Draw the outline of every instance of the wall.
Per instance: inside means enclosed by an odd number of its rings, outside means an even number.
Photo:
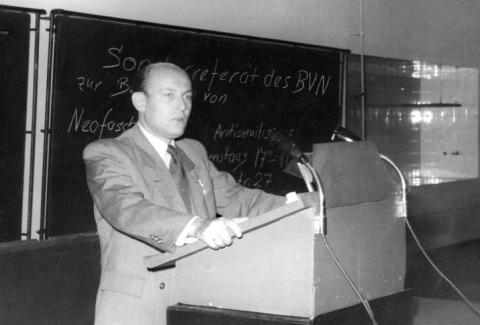
[[[106,0],[102,1],[92,0],[0,0],[1,4],[8,5],[44,9],[48,12],[57,8],[94,14],[211,30],[249,35],[340,48],[349,49],[354,53],[362,53],[362,44],[360,34],[364,35],[364,54],[375,56],[416,60],[424,60],[430,63],[445,64],[476,68],[480,68],[480,25],[476,22],[480,14],[480,6],[471,0],[408,0],[404,1],[388,0],[304,0],[300,2],[285,0],[267,0],[263,1],[249,0],[238,1],[232,0],[204,0],[200,1],[180,0],[146,0],[130,1]],[[32,233],[35,239],[36,231],[40,229],[41,185],[43,146],[43,133],[39,131],[44,124],[44,112],[47,58],[48,21],[42,21],[41,45],[39,71],[39,105],[36,137],[35,180],[34,184]],[[24,197],[28,197],[28,183],[25,183]],[[27,231],[25,221],[22,231]],[[29,170],[25,170],[25,175],[29,175]]]
[[[6,5],[44,9],[48,12],[57,8],[94,14],[233,33],[348,49],[355,53],[362,53],[374,56],[416,60],[424,60],[430,63],[443,64],[465,67],[480,68],[480,25],[476,22],[480,14],[480,6],[474,0],[407,0],[403,1],[389,0],[306,0],[294,2],[287,0],[267,0],[263,1],[249,0],[238,1],[232,0],[204,0],[200,1],[182,0],[146,0],[130,1],[106,0],[102,1],[92,0],[77,1],[73,0],[0,0],[1,4]],[[41,45],[39,71],[39,106],[37,124],[35,162],[35,180],[34,184],[32,233],[34,238],[40,226],[40,221],[43,144],[43,134],[40,130],[44,124],[46,72],[47,62],[47,35],[48,21],[42,21]],[[28,197],[28,183],[25,183],[24,197]],[[477,192],[472,192],[468,197],[475,197]],[[364,47],[362,47],[362,32],[364,36]],[[24,221],[23,232],[27,230]],[[25,175],[29,175],[29,170],[25,170]]]
[[[2,0],[1,4],[44,9],[48,11],[55,8],[139,20],[241,34],[350,49],[355,53],[361,53],[361,0],[305,0],[301,1],[277,0],[258,1],[254,0],[204,0],[200,1],[184,0],[148,0],[128,1],[106,0],[102,1],[90,0],[79,1],[73,0]],[[480,12],[480,7],[475,0],[407,0],[403,1],[389,0],[364,0],[363,10],[364,18],[365,53],[371,55],[407,59],[427,60],[433,63],[438,63],[478,67],[480,63],[480,26],[477,22]]]
[[[159,0],[120,1],[114,0],[87,0],[83,1],[67,0],[0,0],[2,4],[7,5],[44,9],[48,12],[56,8],[102,15],[174,25],[256,36],[346,49],[350,49],[353,53],[362,53],[361,33],[364,34],[364,54],[392,58],[424,60],[430,63],[455,65],[480,68],[480,25],[476,21],[480,14],[480,6],[471,0],[460,0],[453,2],[446,0],[409,0],[405,1],[387,0],[304,0],[298,3],[286,0],[267,0],[263,1],[249,0],[240,1],[230,0],[204,0],[200,1],[180,0],[175,1]],[[35,181],[33,201],[33,235],[40,228],[41,186],[43,147],[43,134],[37,129],[36,146]],[[43,126],[47,59],[47,21],[42,21],[42,37],[40,57],[39,107],[37,125]],[[25,184],[25,194],[29,185]],[[27,231],[25,222],[23,232]]]

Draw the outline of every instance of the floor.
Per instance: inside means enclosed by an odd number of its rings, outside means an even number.
[[[409,254],[407,260],[408,270],[406,282],[406,286],[413,289],[416,308],[413,325],[467,325],[480,324],[480,316],[475,313],[448,284],[445,280],[440,277],[419,251]],[[430,257],[441,271],[453,282],[466,297],[470,299],[476,308],[480,310],[480,240],[477,240],[427,252]]]
[[[431,298],[415,297],[414,299],[417,306],[417,312],[414,317],[412,325],[469,325],[480,324],[480,316],[477,316],[463,301],[446,299]],[[474,305],[480,310],[480,303],[478,300]]]

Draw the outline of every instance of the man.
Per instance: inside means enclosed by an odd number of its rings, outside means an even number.
[[[192,107],[192,92],[190,77],[178,66],[167,63],[155,63],[146,67],[140,72],[131,97],[134,106],[138,112],[138,123],[115,139],[102,139],[90,144],[85,148],[83,156],[86,166],[88,186],[94,201],[94,212],[100,239],[102,271],[96,305],[96,324],[166,324],[166,306],[176,303],[175,292],[172,288],[174,272],[172,268],[153,272],[147,270],[143,263],[143,257],[173,250],[191,240],[200,239],[216,250],[232,244],[232,238],[242,236],[235,217],[257,215],[283,204],[285,199],[259,190],[243,188],[227,173],[218,171],[210,161],[204,148],[199,142],[191,139],[175,140],[183,135]],[[174,171],[179,165],[188,186],[183,186]],[[216,218],[217,213],[225,217]]]

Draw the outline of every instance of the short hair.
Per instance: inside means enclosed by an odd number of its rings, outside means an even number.
[[[148,77],[151,71],[155,69],[161,68],[176,71],[183,73],[186,77],[190,79],[187,73],[183,69],[176,65],[172,63],[166,62],[157,62],[155,63],[151,63],[142,67],[135,75],[131,84],[131,92],[146,92],[146,89]]]

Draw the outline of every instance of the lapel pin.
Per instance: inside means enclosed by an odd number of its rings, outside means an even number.
[[[202,189],[204,195],[208,194],[207,193],[203,182],[201,179],[198,179],[198,182]]]

